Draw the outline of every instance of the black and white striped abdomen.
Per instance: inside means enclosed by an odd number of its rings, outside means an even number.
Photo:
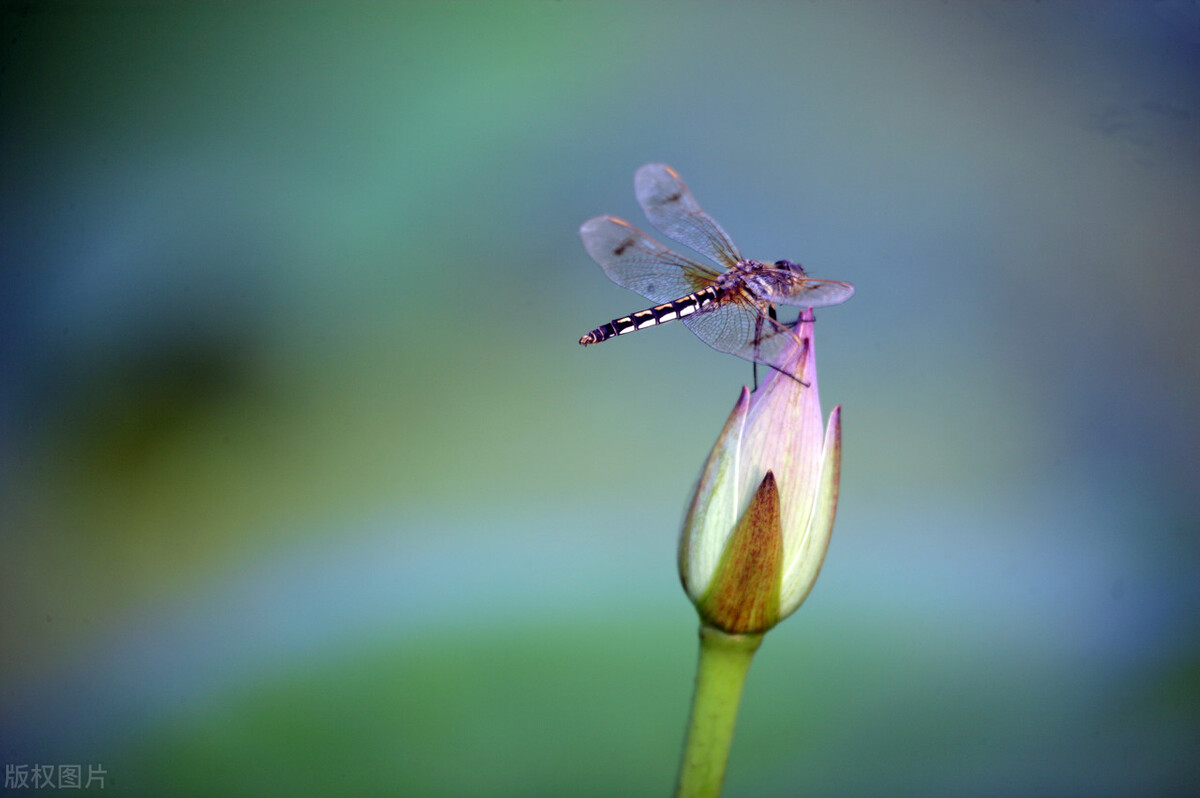
[[[700,291],[670,302],[637,312],[628,316],[612,320],[581,337],[579,343],[586,346],[604,341],[614,337],[688,316],[712,305],[720,300],[724,294],[724,289],[714,285]]]

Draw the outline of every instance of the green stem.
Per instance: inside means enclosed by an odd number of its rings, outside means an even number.
[[[702,625],[700,629],[700,653],[689,728],[677,784],[676,798],[714,798],[720,795],[732,740],[743,685],[753,656],[762,641],[762,634],[733,635]]]

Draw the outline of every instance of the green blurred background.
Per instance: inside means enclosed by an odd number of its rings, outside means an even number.
[[[819,314],[818,345],[824,407],[845,406],[841,511],[822,578],[804,607],[768,637],[749,676],[726,795],[1197,795],[1200,781],[1200,11],[1195,3],[521,3],[490,4],[5,4],[0,45],[0,762],[101,766],[109,795],[667,795],[672,787],[693,679],[696,621],[674,574],[675,537],[692,482],[750,370],[673,325],[583,351],[580,334],[646,302],[608,282],[577,241],[580,223],[603,212],[644,224],[631,191],[634,169],[650,160],[672,163],[750,257],[799,259],[815,275],[855,282],[856,298]]]

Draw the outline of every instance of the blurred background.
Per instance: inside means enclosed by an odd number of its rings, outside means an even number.
[[[0,762],[101,769],[106,795],[669,795],[694,678],[696,620],[674,573],[676,535],[691,486],[750,369],[673,324],[583,351],[578,336],[647,302],[609,282],[580,246],[578,225],[604,212],[644,225],[631,185],[639,164],[669,162],[750,257],[799,260],[815,275],[854,282],[856,298],[819,314],[817,342],[824,411],[843,404],[845,453],[839,518],[821,580],[801,610],[769,635],[749,676],[725,795],[1195,795],[1200,785],[1200,11],[1196,3],[510,3],[4,4],[0,71]]]

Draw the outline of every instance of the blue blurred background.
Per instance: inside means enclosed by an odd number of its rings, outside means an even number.
[[[629,4],[526,2],[498,4],[5,4],[0,45],[0,762],[102,767],[110,795],[666,795],[672,788],[693,679],[696,621],[674,574],[675,535],[695,476],[750,369],[672,325],[583,351],[578,335],[646,303],[607,281],[576,238],[585,218],[611,212],[643,225],[631,178],[645,161],[672,163],[750,257],[798,259],[814,274],[856,283],[856,298],[820,314],[817,340],[824,407],[845,406],[841,513],[822,577],[805,606],[768,637],[749,676],[726,795],[1195,795],[1200,788],[1200,10],[1195,3]]]

